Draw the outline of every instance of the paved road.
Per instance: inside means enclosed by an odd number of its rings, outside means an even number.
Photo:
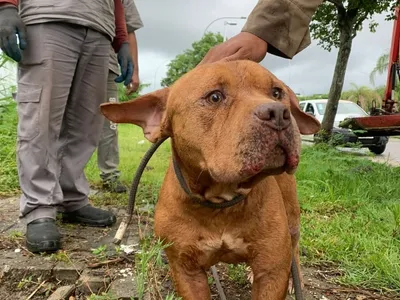
[[[369,150],[365,148],[361,149],[341,148],[338,149],[342,150],[340,151],[357,153],[378,162],[388,162],[388,163],[396,166],[400,166],[400,139],[398,138],[391,137],[387,145],[385,152],[381,155],[374,156],[370,156],[370,154]],[[304,144],[309,144],[309,142],[303,139]]]
[[[376,156],[376,159],[381,160],[381,159],[386,160],[391,162],[395,165],[400,165],[400,139],[398,138],[392,138],[394,137],[390,138],[385,151],[382,155],[378,156]]]

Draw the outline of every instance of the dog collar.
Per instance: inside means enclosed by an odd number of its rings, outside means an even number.
[[[233,206],[237,204],[246,198],[246,196],[242,194],[239,194],[232,199],[232,200],[220,203],[215,203],[205,199],[205,198],[199,195],[195,194],[193,194],[185,181],[180,168],[174,156],[172,156],[173,165],[176,176],[181,187],[184,191],[189,197],[191,199],[195,202],[205,207],[219,209],[221,209]]]

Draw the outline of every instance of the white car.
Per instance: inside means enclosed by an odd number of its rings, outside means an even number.
[[[362,117],[366,117],[370,115],[355,103],[347,100],[339,100],[338,108],[334,123],[333,134],[341,135],[340,136],[343,145],[350,145],[358,142],[363,147],[367,147],[372,152],[376,154],[381,154],[385,151],[386,145],[388,141],[388,137],[384,136],[374,136],[362,137],[357,135],[349,129],[341,128],[339,126],[340,122],[347,118]],[[304,100],[299,102],[300,107],[303,111],[312,115],[321,122],[322,122],[327,104],[328,100],[326,99],[319,99],[317,100]],[[315,136],[304,136],[304,140],[313,140]]]

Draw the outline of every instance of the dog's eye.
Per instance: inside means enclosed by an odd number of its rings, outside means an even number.
[[[272,96],[275,98],[280,100],[282,97],[282,89],[276,87],[272,89]]]
[[[212,92],[206,97],[209,101],[213,103],[217,103],[221,102],[224,98],[224,95],[219,91],[214,91]]]

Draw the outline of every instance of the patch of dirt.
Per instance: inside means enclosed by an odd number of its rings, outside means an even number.
[[[75,284],[74,300],[83,300],[90,291],[78,280],[82,274],[88,274],[96,283],[96,292],[100,293],[107,290],[116,280],[120,279],[122,270],[128,270],[134,268],[134,254],[125,254],[118,251],[112,241],[118,225],[105,229],[60,224],[60,229],[63,235],[63,250],[54,255],[34,255],[25,249],[23,240],[24,226],[18,220],[18,198],[0,198],[0,299],[27,299],[34,300],[45,299],[60,286],[65,285]],[[313,300],[339,300],[400,299],[399,295],[381,295],[373,291],[362,289],[344,287],[334,283],[338,275],[338,271],[331,267],[319,267],[303,266],[302,270],[305,285],[304,294],[304,299]],[[251,286],[249,282],[240,283],[229,278],[227,265],[219,264],[217,268],[224,291],[228,300],[246,300],[251,299]],[[169,292],[173,292],[174,287],[169,275],[167,262],[164,258],[165,267],[155,269],[149,265],[149,284],[154,292],[147,299],[164,299]],[[139,221],[135,219],[126,234],[123,244],[139,246],[139,237],[144,235],[152,229],[152,218],[144,218]],[[211,279],[210,287],[212,292],[212,299],[220,299],[215,286]],[[124,211],[119,208],[111,208],[121,221]],[[139,233],[138,223],[144,225]],[[286,299],[295,299],[292,295]]]

